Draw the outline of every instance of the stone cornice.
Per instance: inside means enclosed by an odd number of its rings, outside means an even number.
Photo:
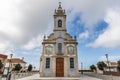
[[[51,57],[69,57],[66,55],[54,55]]]
[[[77,41],[73,39],[69,40],[66,39],[68,38],[64,38],[60,36],[61,37],[54,38],[51,40],[47,39],[42,42],[48,43],[46,42],[50,43],[48,42],[57,42],[54,40],[60,39],[58,38],[64,39],[65,42],[63,43],[77,43]]]
[[[55,18],[59,16],[61,17],[65,17],[66,19],[66,14],[60,15],[55,14],[53,15]]]
[[[68,31],[64,28],[57,28],[52,31]]]
[[[74,41],[66,41],[63,43],[68,44],[78,44],[78,41],[77,43],[75,39]]]
[[[56,42],[54,41],[43,41],[42,44],[56,44]]]

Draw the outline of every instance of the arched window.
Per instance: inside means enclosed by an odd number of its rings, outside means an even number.
[[[58,20],[58,27],[62,27],[62,20]]]
[[[62,43],[58,43],[58,53],[62,53]]]

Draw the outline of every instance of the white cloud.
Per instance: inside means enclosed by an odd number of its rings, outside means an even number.
[[[113,7],[116,6],[119,8],[120,8],[119,3],[120,5],[120,0],[78,0],[72,0],[74,1],[66,0],[8,0],[0,0],[0,52],[3,53],[7,54],[14,53],[17,57],[17,53],[16,52],[12,52],[11,49],[16,49],[14,48],[20,49],[22,46],[22,49],[28,50],[32,50],[37,47],[41,47],[41,41],[43,37],[42,37],[45,33],[47,36],[54,26],[50,26],[53,20],[53,16],[54,10],[58,5],[58,1],[61,1],[64,9],[66,9],[66,12],[70,11],[70,13],[67,13],[67,20],[72,21],[72,20],[76,15],[76,13],[81,13],[83,14],[79,16],[81,20],[81,22],[85,24],[85,27],[91,29],[96,23],[105,18],[106,15],[105,15],[108,9]],[[86,38],[88,37],[88,33],[86,31],[86,34],[80,34],[83,36],[80,36]],[[102,46],[105,45],[101,42],[103,44],[97,45],[98,41],[96,39],[96,44],[93,45],[97,46]],[[107,23],[112,26],[114,24],[108,21]],[[118,44],[116,43],[118,39],[117,39],[115,40],[114,40],[113,44]],[[113,35],[119,35],[118,31],[116,32],[113,33],[117,33]],[[106,38],[102,38],[107,42],[109,42],[107,38],[107,41]],[[113,27],[117,30],[119,30],[118,27]],[[106,31],[110,31],[109,27]],[[117,20],[115,19],[111,18],[115,21]],[[21,52],[19,53],[22,53],[22,50],[20,50]],[[110,44],[113,46],[116,46],[114,45]],[[110,40],[111,44],[112,42]],[[66,26],[69,27],[71,26]],[[112,38],[114,37],[110,37]],[[113,39],[109,39],[111,40]],[[27,54],[26,52],[25,54]],[[117,14],[117,11],[116,12]],[[116,26],[116,23],[115,24]],[[102,34],[101,35],[102,37]]]
[[[89,37],[89,33],[90,32],[86,31],[84,32],[80,34],[79,33],[79,38],[88,38]]]
[[[109,9],[106,16],[104,20],[109,24],[108,28],[101,34],[100,34],[96,40],[92,43],[89,44],[89,46],[96,47],[102,47],[111,48],[120,47],[120,36],[119,38],[120,32],[120,9],[116,9],[112,10],[114,9]]]
[[[54,10],[57,6],[57,1],[55,0],[50,1],[44,0],[45,1],[37,0],[13,0],[9,1],[7,0],[3,0],[1,1],[0,2],[0,52],[5,52],[9,49],[14,48],[19,48],[24,45],[28,43],[30,45],[31,45],[31,48],[35,46],[38,41],[36,43],[33,39],[40,34],[47,34],[49,33],[51,29],[49,29],[49,24],[51,24],[52,20],[51,20],[53,16]],[[32,43],[29,42],[34,42],[34,44]],[[30,49],[30,46],[28,46],[29,47]],[[55,4],[52,4],[53,3]]]
[[[9,42],[3,42],[5,43],[0,43],[0,47],[1,49],[0,50],[1,52],[7,49],[7,47],[8,49],[10,45]]]
[[[35,38],[31,39],[28,43],[23,46],[24,49],[26,50],[30,50],[35,48],[43,46],[42,45],[43,35],[40,35]]]
[[[68,0],[64,0],[66,1],[64,1],[62,2],[67,3],[65,4],[67,9],[71,11],[71,14],[68,15],[70,15],[68,20],[71,19],[69,20],[73,19],[73,18],[76,14],[77,13],[81,13],[83,14],[78,16],[80,17],[82,23],[84,23],[86,28],[90,29],[94,28],[94,25],[101,20],[103,20],[103,19],[105,16],[106,10],[111,7],[115,6],[118,1],[119,3],[119,0],[116,0],[116,3],[112,3],[115,1],[111,0],[107,1],[109,0],[91,0],[93,1],[89,0],[85,1],[87,0],[79,0],[73,1],[69,1],[69,5],[68,2],[67,4]]]

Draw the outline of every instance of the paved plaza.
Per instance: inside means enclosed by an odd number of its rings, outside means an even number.
[[[34,75],[27,77],[19,79],[16,80],[101,80],[103,79],[93,78],[95,77],[82,76],[79,78],[74,78],[64,77],[58,78],[54,77],[50,78],[45,77],[47,78],[39,77],[39,74],[34,74]]]
[[[69,77],[41,77],[40,78],[39,73],[35,73],[31,74],[31,72],[29,75],[23,76],[26,74],[20,74],[22,75],[18,77],[18,75],[15,75],[13,78],[13,75],[11,80],[120,80],[120,77],[118,76],[102,75],[101,74],[89,73],[84,73],[84,75],[81,75],[81,73],[79,78]],[[6,80],[6,78],[1,78],[3,79],[0,79],[1,80]]]

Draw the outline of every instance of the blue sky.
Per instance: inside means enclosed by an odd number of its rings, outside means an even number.
[[[115,0],[76,0],[72,1],[68,0],[54,0],[50,1],[46,0],[10,0],[12,1],[5,0],[1,0],[0,3],[0,53],[5,54],[9,56],[11,53],[15,55],[12,57],[17,57],[21,58],[24,57],[25,61],[29,64],[31,64],[37,67],[38,70],[39,66],[39,62],[40,56],[42,52],[42,44],[43,37],[44,35],[48,36],[52,31],[53,33],[53,25],[54,27],[53,16],[54,11],[58,6],[58,2],[61,1],[62,3],[62,7],[66,10],[67,18],[67,32],[71,34],[72,36],[76,35],[79,44],[78,45],[79,69],[80,68],[80,64],[82,61],[84,65],[84,69],[89,68],[90,65],[95,64],[99,61],[104,60],[102,61],[106,61],[105,54],[109,54],[109,60],[112,61],[116,61],[120,59],[120,36],[119,38],[120,32],[120,2],[119,0],[113,1]]]
[[[119,56],[119,50],[120,52],[119,48],[110,48],[110,50],[108,46],[108,48],[102,47],[97,47],[95,48],[91,47],[87,47],[86,44],[88,44],[93,41],[97,39],[96,38],[103,32],[103,30],[107,28],[109,24],[107,23],[103,20],[98,21],[95,25],[93,25],[94,28],[92,32],[90,31],[88,30],[90,29],[85,28],[85,24],[83,23],[81,23],[81,14],[76,14],[74,17],[72,21],[67,23],[67,26],[70,26],[70,28],[68,28],[68,32],[72,35],[74,36],[75,34],[77,37],[79,45],[78,43],[78,49],[79,65],[79,69],[82,61],[83,65],[84,63],[84,68],[86,69],[90,68],[88,67],[93,64],[96,65],[97,62],[100,61],[106,61],[105,54],[109,54],[111,56],[110,59],[112,61],[116,61],[120,59],[119,57],[115,57],[118,56]],[[85,38],[85,34],[84,36],[80,38],[80,35],[87,31],[87,29],[90,33],[91,32],[87,38],[88,39],[83,39]],[[80,23],[77,22],[79,21]],[[72,23],[72,27],[71,25]]]

